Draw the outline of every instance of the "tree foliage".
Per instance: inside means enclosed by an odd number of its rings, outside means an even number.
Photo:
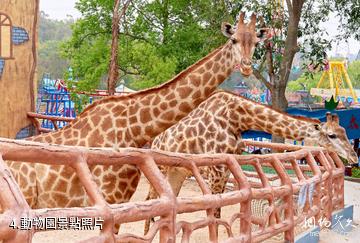
[[[124,79],[127,85],[136,89],[147,88],[161,83],[190,65],[226,41],[220,32],[221,21],[234,22],[240,10],[253,11],[264,17],[264,23],[261,27],[269,27],[280,32],[270,40],[257,47],[255,57],[257,70],[255,74],[272,92],[275,106],[282,109],[286,108],[285,90],[288,82],[294,56],[298,52],[302,52],[302,58],[308,63],[321,64],[325,57],[324,53],[331,47],[331,43],[324,39],[327,30],[320,28],[320,23],[328,20],[330,12],[337,10],[340,15],[343,11],[342,6],[351,6],[352,10],[356,7],[341,0],[332,1],[320,0],[314,1],[296,0],[286,0],[285,6],[277,6],[277,0],[260,0],[256,1],[248,0],[157,0],[151,1],[133,0],[122,20],[119,29],[119,59],[120,79]],[[78,88],[88,90],[104,86],[103,82],[106,78],[110,59],[109,46],[110,47],[113,0],[79,0],[75,7],[82,13],[82,18],[73,25],[73,36],[63,47],[63,53],[68,58],[73,69],[73,74],[78,82]],[[345,15],[349,24],[357,14],[355,13]],[[348,30],[349,35],[354,27],[350,26]]]
[[[321,77],[322,73],[323,72],[317,72],[317,73],[313,75],[314,76],[310,78],[304,74],[298,79],[293,81],[289,82],[288,87],[288,91],[293,91],[302,90],[305,86],[306,90],[310,91],[311,88],[315,88]],[[358,61],[354,61],[350,63],[347,69],[350,79],[354,88],[360,89],[360,60]]]
[[[334,9],[338,14],[339,18],[340,17],[342,28],[340,28],[341,34],[338,36],[343,36],[343,38],[348,38],[352,36],[358,40],[360,40],[360,4],[359,0],[335,0],[334,3]]]
[[[239,11],[235,11],[229,4],[233,4],[238,1],[181,0],[147,1],[134,0],[120,23],[119,59],[120,79],[124,79],[131,88],[138,89],[147,88],[162,83],[182,70],[186,68],[207,54],[213,49],[223,43],[224,39],[220,32],[221,22],[225,20],[233,22]],[[73,36],[64,46],[64,54],[69,60],[74,71],[74,75],[79,82],[88,84],[86,88],[95,88],[99,86],[99,80],[106,80],[107,68],[103,69],[101,75],[95,80],[86,73],[96,68],[94,62],[86,60],[88,55],[96,57],[90,53],[97,53],[96,44],[98,39],[103,39],[105,45],[109,46],[111,36],[112,0],[104,0],[100,1],[94,0],[86,1],[80,0],[76,6],[83,16],[73,27]],[[109,56],[108,48],[102,47],[107,50],[103,54]],[[101,57],[95,63],[103,61]],[[86,50],[86,54],[81,50]]]

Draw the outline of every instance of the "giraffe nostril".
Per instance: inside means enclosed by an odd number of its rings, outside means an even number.
[[[247,58],[243,58],[242,61],[242,65],[248,67],[252,65],[252,61],[251,60]]]

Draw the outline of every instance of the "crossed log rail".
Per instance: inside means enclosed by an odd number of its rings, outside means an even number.
[[[28,112],[27,115],[27,116],[31,121],[35,127],[37,131],[37,133],[46,133],[51,132],[55,130],[58,130],[59,128],[57,123],[60,122],[70,122],[74,120],[76,118],[68,117],[63,117],[46,115],[32,112]],[[43,119],[41,120],[47,120],[51,121],[54,126],[54,130],[52,129],[45,128],[41,127],[41,124],[39,120]]]
[[[260,242],[283,232],[285,241],[294,242],[294,228],[302,223],[306,217],[325,217],[330,221],[332,211],[344,207],[344,180],[343,175],[344,167],[341,161],[335,153],[320,148],[252,142],[245,142],[245,145],[264,147],[292,152],[263,155],[233,155],[225,154],[203,155],[194,155],[171,153],[143,149],[127,148],[116,150],[106,149],[60,146],[0,138],[0,202],[3,212],[0,216],[0,238],[7,242],[21,242],[30,241],[37,229],[33,228],[27,231],[15,230],[9,227],[12,220],[20,221],[21,217],[33,218],[38,217],[101,217],[104,221],[103,228],[99,236],[90,238],[85,242],[151,242],[160,231],[160,242],[176,242],[176,235],[182,230],[182,242],[189,242],[192,233],[199,228],[209,227],[209,241],[218,242],[217,228],[220,224],[226,228],[228,238],[223,242]],[[61,164],[72,167],[80,179],[92,204],[91,206],[79,208],[60,208],[30,209],[4,160],[19,161],[57,165]],[[106,202],[88,167],[97,164],[107,165],[116,164],[133,164],[139,168],[160,196],[158,199],[141,202],[131,202],[111,205]],[[193,197],[175,197],[168,182],[159,170],[157,165],[184,167],[191,170],[204,195]],[[204,179],[200,173],[199,167],[216,165],[223,164],[230,170],[236,185],[234,190],[220,194],[212,195]],[[161,217],[153,225],[145,236],[138,236],[130,233],[117,235],[112,232],[115,223],[125,223],[138,221],[157,216]],[[303,213],[297,215],[295,211],[296,202],[294,197],[304,185],[314,184],[314,193],[307,197]],[[230,220],[214,218],[215,208],[240,204],[240,210],[233,215]],[[260,218],[251,214],[251,200],[269,200],[266,217]],[[207,211],[207,217],[196,222],[176,221],[177,214],[202,211]],[[256,170],[255,177],[259,178],[262,183],[251,183],[249,179],[252,175],[241,168],[245,165],[252,165]],[[273,168],[277,173],[270,178],[263,170],[264,165]],[[235,233],[232,227],[238,219],[240,223],[239,232]],[[280,180],[280,185],[274,186],[269,183],[273,178]],[[298,165],[297,160],[306,158],[308,165]],[[274,205],[275,199],[281,199],[283,203],[279,208]],[[286,170],[292,170],[297,181],[290,177]],[[259,226],[257,230],[252,230],[253,225]]]

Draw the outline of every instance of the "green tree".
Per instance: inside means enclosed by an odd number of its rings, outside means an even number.
[[[288,90],[293,91],[302,90],[304,85],[309,92],[311,88],[312,88],[316,87],[321,77],[322,73],[323,72],[319,72],[310,77],[304,74],[298,79],[293,81],[290,81],[288,85]],[[351,80],[353,87],[359,89],[360,87],[360,60],[358,61],[354,61],[350,63],[348,68],[347,71]],[[326,85],[324,82],[323,87],[324,87],[328,86],[328,82]]]
[[[340,38],[344,38],[346,39],[352,36],[358,40],[360,40],[360,31],[359,33],[360,25],[360,4],[359,0],[335,0],[334,3],[334,9],[338,14],[339,17],[341,21],[341,26],[339,30],[341,32],[339,36]]]
[[[120,74],[119,79],[127,80],[127,85],[137,89],[150,87],[163,82],[201,58],[225,41],[220,32],[220,25],[223,20],[234,21],[236,16],[239,11],[229,12],[230,5],[238,1],[213,1],[207,0],[193,1],[178,0],[148,1],[133,0],[122,20],[120,28],[119,53],[121,53],[118,58]],[[109,0],[97,1],[93,0],[87,1],[80,0],[76,6],[83,16],[73,27],[73,36],[64,46],[64,54],[70,61],[76,79],[84,83],[89,83],[86,87],[96,88],[99,84],[99,80],[89,79],[84,71],[89,72],[96,68],[86,55],[94,57],[91,53],[97,53],[95,45],[98,39],[109,40],[105,45],[110,45],[113,1]],[[108,69],[103,69],[100,81],[107,78]],[[91,65],[86,68],[78,69],[79,66]],[[81,52],[85,45],[86,52]],[[109,63],[110,57],[106,62]]]
[[[128,85],[138,88],[142,88],[152,86],[164,81],[160,79],[169,77],[187,67],[216,47],[226,41],[218,32],[222,21],[234,22],[240,10],[254,11],[263,16],[264,22],[258,27],[267,27],[279,33],[256,49],[255,56],[257,67],[253,74],[271,90],[273,106],[282,110],[288,108],[285,93],[295,53],[301,52],[305,62],[321,63],[325,57],[324,53],[331,47],[330,42],[324,39],[326,31],[318,26],[329,18],[329,13],[339,9],[341,1],[332,2],[324,0],[311,1],[299,0],[286,0],[286,6],[278,6],[278,1],[272,0],[244,1],[220,0],[157,0],[153,1],[133,0],[123,18],[119,29],[120,33],[119,50],[121,54],[119,60],[120,78],[126,80]],[[92,61],[86,60],[88,55],[93,58],[98,51],[94,47],[98,39],[102,39],[106,45],[110,46],[113,0],[79,0],[77,7],[84,17],[74,25],[72,39],[66,44],[65,53],[75,70],[76,78],[85,82],[98,83],[98,80],[89,80],[84,71],[93,73],[91,69],[97,69]],[[96,63],[103,61],[110,62],[109,53],[102,52],[109,58],[99,58]],[[141,54],[154,61],[151,65],[145,61],[141,60]],[[100,76],[102,80],[106,77],[108,70],[104,69]],[[92,65],[81,69],[76,68],[85,65]],[[79,51],[85,46],[86,52]],[[141,50],[140,59],[137,51]]]

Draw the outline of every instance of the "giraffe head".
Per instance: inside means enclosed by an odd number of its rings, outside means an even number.
[[[316,139],[320,146],[324,147],[331,151],[335,151],[338,155],[348,160],[349,164],[358,164],[358,157],[347,137],[345,129],[339,125],[339,118],[337,114],[331,114],[329,111],[326,115],[327,120],[323,123],[319,124],[315,124],[315,134]]]
[[[239,20],[237,25],[235,29],[231,24],[225,22],[222,25],[222,31],[224,35],[230,39],[230,44],[232,45],[233,55],[237,63],[239,63],[240,72],[245,76],[251,75],[253,71],[252,68],[252,57],[255,50],[256,45],[264,36],[266,29],[261,29],[258,34],[255,29],[256,21],[256,14],[252,13],[251,19],[249,23],[244,23],[245,13],[241,12]]]

